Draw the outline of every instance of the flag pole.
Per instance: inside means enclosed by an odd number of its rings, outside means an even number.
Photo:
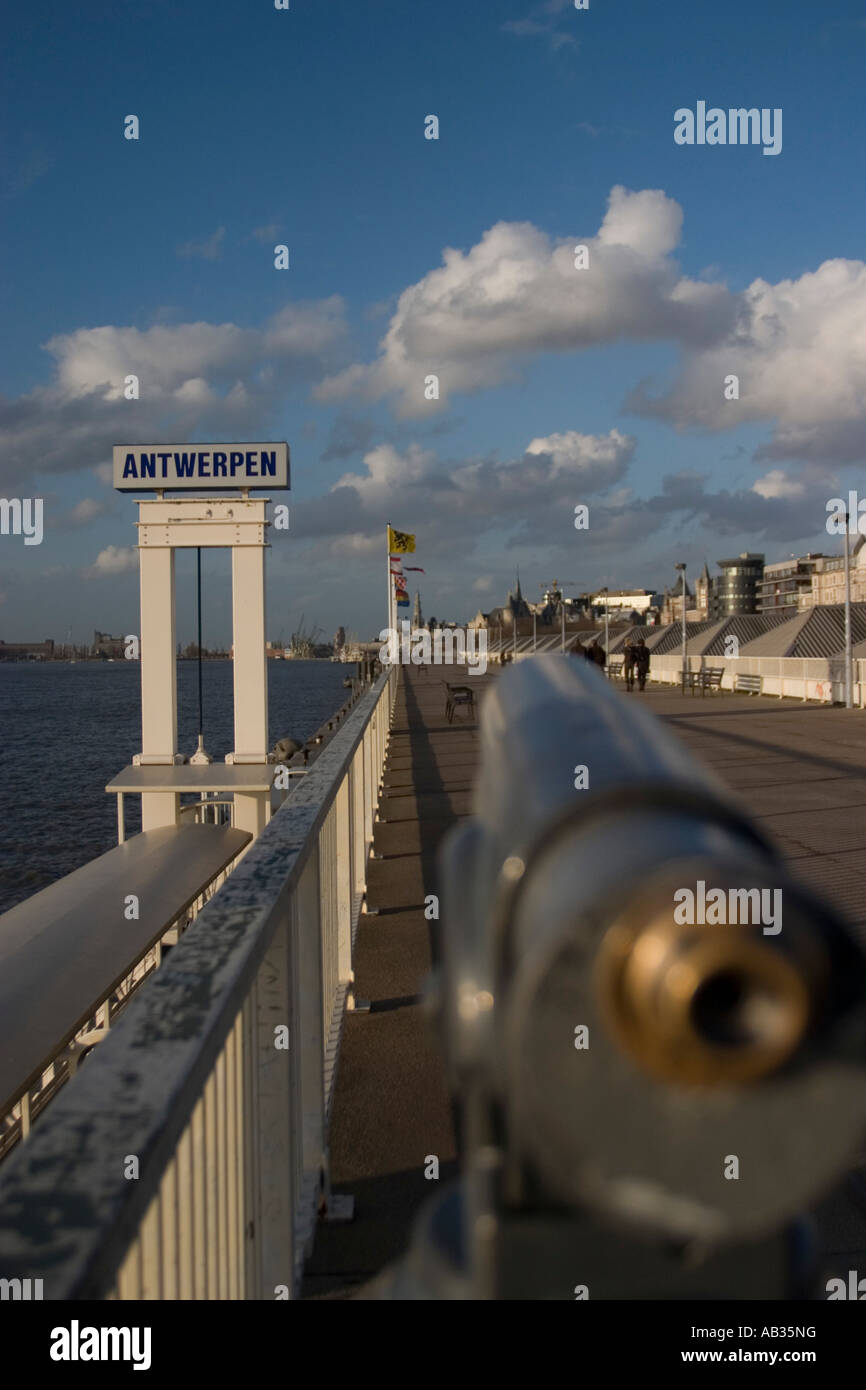
[[[386,627],[392,631],[394,626],[392,619],[393,586],[390,567],[390,523],[386,523],[386,560],[387,580],[388,590]]]

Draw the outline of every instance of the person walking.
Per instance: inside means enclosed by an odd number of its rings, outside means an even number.
[[[650,653],[643,638],[639,638],[634,650],[634,659],[639,691],[644,691],[650,664]]]
[[[626,684],[626,691],[629,692],[633,689],[635,670],[635,648],[631,641],[627,641],[624,646],[623,672]]]
[[[591,645],[589,649],[589,653],[590,657],[599,667],[603,672],[606,662],[606,654],[597,637]]]

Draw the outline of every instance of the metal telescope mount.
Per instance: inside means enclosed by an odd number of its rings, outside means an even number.
[[[379,1288],[380,1296],[404,1299],[768,1299],[809,1297],[815,1272],[804,1212],[836,1185],[855,1160],[866,1122],[866,960],[856,940],[831,909],[790,878],[777,852],[734,801],[645,710],[632,709],[587,662],[547,655],[509,668],[490,688],[481,711],[481,763],[471,819],[451,833],[442,851],[443,957],[433,998],[461,1120],[461,1177],[423,1210],[408,1255]],[[780,902],[778,924],[746,910],[733,925],[683,920],[682,892],[701,883],[731,903]]]

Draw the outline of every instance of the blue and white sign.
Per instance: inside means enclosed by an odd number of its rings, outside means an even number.
[[[289,489],[289,448],[286,442],[248,443],[233,442],[216,444],[172,444],[115,446],[113,450],[113,482],[115,489],[128,491],[193,489],[206,491],[237,488]]]

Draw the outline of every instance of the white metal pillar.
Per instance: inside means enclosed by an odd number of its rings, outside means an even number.
[[[239,546],[232,549],[234,680],[234,721],[235,749],[226,760],[238,764],[258,764],[267,762],[268,740],[268,707],[264,563],[265,549],[263,545]],[[236,794],[234,825],[257,836],[266,824],[270,796],[258,794],[244,795]]]
[[[176,630],[175,617],[175,554],[172,548],[139,549],[140,577],[140,654],[142,722],[142,749],[139,762],[144,765],[169,765],[180,761],[177,746]],[[171,792],[152,792],[142,794],[142,830],[177,824],[179,797]]]
[[[264,556],[267,545],[267,498],[236,497],[159,499],[140,502],[139,541],[141,572],[142,753],[134,760],[140,764],[170,764],[183,762],[177,749],[176,647],[174,550],[178,548],[231,548],[233,569],[234,701],[235,750],[227,755],[226,763],[263,765],[268,761],[268,718]],[[267,823],[270,801],[268,792],[236,794],[234,825],[257,836]],[[143,828],[177,823],[177,793],[143,793]]]

